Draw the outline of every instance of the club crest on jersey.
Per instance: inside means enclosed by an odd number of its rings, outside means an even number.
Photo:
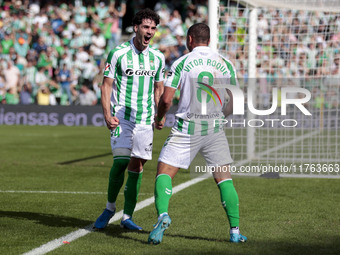
[[[125,70],[125,74],[128,76],[134,76],[132,75],[141,76],[145,76],[154,77],[156,75],[156,71],[154,70],[135,70],[130,68]]]
[[[155,66],[154,61],[152,59],[150,62],[150,66],[153,67]]]

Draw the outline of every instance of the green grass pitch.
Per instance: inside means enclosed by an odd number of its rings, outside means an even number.
[[[134,220],[145,229],[141,232],[131,232],[120,229],[119,222],[112,223],[104,231],[96,231],[54,250],[50,254],[214,254],[340,254],[340,179],[315,179],[291,178],[269,179],[242,177],[234,177],[234,183],[240,198],[241,233],[248,237],[249,242],[242,244],[233,244],[228,242],[229,230],[227,218],[220,203],[219,190],[211,178],[189,187],[173,195],[170,201],[169,213],[173,223],[165,233],[162,244],[155,246],[147,244],[148,235],[156,221],[156,211],[153,204],[135,213]],[[108,176],[112,161],[109,139],[109,131],[103,127],[78,127],[0,126],[0,254],[22,254],[50,241],[93,223],[105,207]],[[140,192],[139,202],[153,195],[157,158],[170,129],[161,131],[155,130],[153,160],[145,165],[143,180]],[[190,180],[189,170],[180,170],[174,181],[173,186]],[[123,208],[123,193],[117,200],[118,212]],[[42,191],[47,193],[29,193],[29,191]],[[76,194],[64,192],[81,192]]]

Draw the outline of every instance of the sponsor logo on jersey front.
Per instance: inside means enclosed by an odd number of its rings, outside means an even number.
[[[187,118],[190,119],[194,116],[194,113],[191,113],[187,112]]]
[[[145,76],[154,77],[156,75],[156,71],[154,70],[136,70],[129,68],[125,70],[125,74],[128,76],[132,76],[134,75],[141,76]]]

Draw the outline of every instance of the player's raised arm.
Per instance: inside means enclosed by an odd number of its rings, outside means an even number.
[[[166,88],[165,86],[163,95],[161,97],[158,107],[158,112],[155,118],[155,125],[156,129],[161,129],[164,127],[165,119],[165,115],[170,108],[172,104],[172,100],[176,90],[175,88],[167,87]]]
[[[164,86],[163,81],[159,81],[161,82],[155,82],[154,85],[154,94],[155,106],[158,107],[160,99],[160,98],[162,95],[164,91]]]
[[[162,92],[158,106],[158,111],[156,116],[155,114],[155,128],[160,130],[164,127],[165,121],[165,116],[166,112],[170,109],[175,92],[180,83],[180,72],[176,72],[176,66],[174,63],[171,67],[170,71],[168,73]],[[175,76],[176,76],[176,80],[177,82],[175,86],[171,86],[172,83]],[[164,74],[163,70],[162,68],[163,76]]]
[[[110,108],[110,103],[112,91],[112,84],[114,80],[114,79],[108,77],[104,77],[102,86],[101,87],[101,102],[103,110],[104,117],[107,127],[111,130],[115,129],[118,125],[119,121],[117,117],[112,116]]]

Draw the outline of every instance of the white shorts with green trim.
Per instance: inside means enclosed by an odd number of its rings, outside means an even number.
[[[222,131],[203,136],[185,134],[181,132],[174,128],[172,128],[171,132],[164,144],[159,157],[158,161],[165,163],[172,166],[187,169],[198,152],[202,155],[206,162],[207,166],[220,166],[230,164],[233,162],[230,153],[228,141],[224,132]]]
[[[127,148],[131,150],[131,157],[142,158],[140,159],[151,160],[152,158],[153,132],[153,125],[148,125],[136,124],[126,120],[121,119],[119,124],[115,130],[111,131],[111,146],[112,150],[119,148]]]

